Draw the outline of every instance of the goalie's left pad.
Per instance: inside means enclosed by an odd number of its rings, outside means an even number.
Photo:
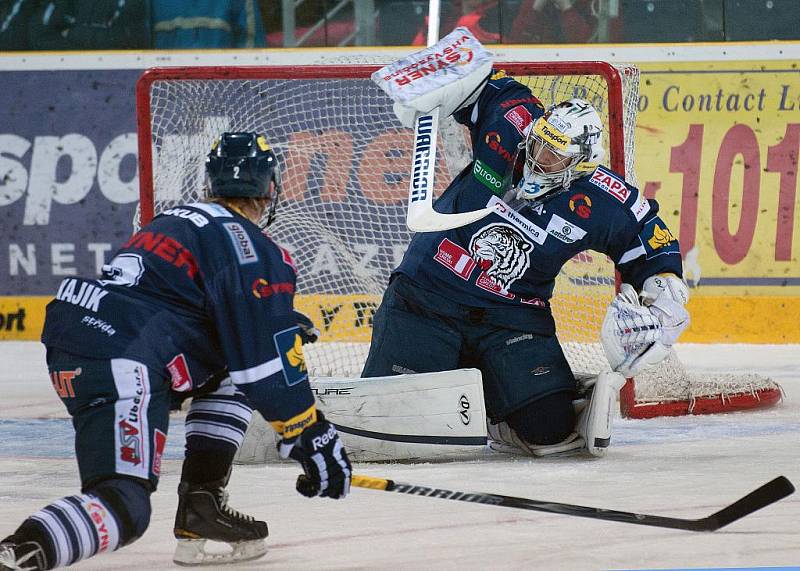
[[[467,28],[459,27],[432,46],[416,52],[382,68],[371,75],[372,79],[395,103],[393,110],[404,127],[413,128],[416,113],[428,113],[439,106],[441,117],[446,117],[475,101],[488,80],[492,66],[492,56],[472,34]]]
[[[675,282],[683,283],[677,276],[653,276],[644,282],[642,297],[646,305],[642,305],[639,296],[633,287],[628,284],[622,284],[619,292],[608,308],[601,331],[601,342],[612,369],[626,376],[631,376],[643,369],[661,362],[669,355],[671,348],[681,333],[689,325],[689,315],[683,304],[688,297],[688,289],[680,289]],[[662,288],[655,284],[656,277],[665,285],[672,285],[674,290],[681,290],[674,294],[668,287]]]

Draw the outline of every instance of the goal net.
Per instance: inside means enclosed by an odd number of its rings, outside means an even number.
[[[393,113],[390,99],[368,78],[379,66],[363,65],[155,68],[144,72],[137,85],[141,199],[134,226],[138,227],[166,208],[203,199],[204,161],[213,141],[224,131],[255,131],[264,133],[282,163],[284,194],[269,235],[291,253],[298,269],[297,309],[309,315],[323,332],[322,340],[304,348],[311,376],[358,376],[368,351],[373,316],[393,268],[398,264],[412,235],[405,224],[413,132],[400,126]],[[529,86],[546,107],[572,97],[588,98],[600,112],[608,131],[606,164],[635,184],[634,137],[638,98],[639,72],[633,65],[615,66],[601,62],[502,63],[495,66]],[[755,375],[702,377],[688,374],[674,355],[665,363],[628,382],[621,395],[621,410],[625,416],[642,417],[727,410],[772,404],[780,399],[780,388],[769,380]],[[616,288],[613,264],[602,254],[589,251],[569,261],[559,276],[552,305],[561,341],[574,371],[594,374],[609,368],[599,342],[599,328]],[[469,141],[464,130],[449,118],[441,128],[435,192],[441,193],[453,177],[472,160]]]

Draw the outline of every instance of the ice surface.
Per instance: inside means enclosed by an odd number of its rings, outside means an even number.
[[[277,465],[262,467],[235,467],[230,489],[232,505],[270,522],[269,554],[259,561],[222,567],[231,571],[242,569],[605,569],[770,566],[800,565],[800,493],[712,534],[698,534],[357,489],[344,502],[303,498],[294,492],[295,465]],[[652,514],[692,518],[706,516],[781,473],[800,485],[800,346],[684,345],[677,349],[682,361],[693,371],[753,371],[771,376],[785,387],[786,400],[777,407],[760,412],[636,421],[616,420],[612,447],[605,459],[562,458],[534,459],[498,455],[463,462],[389,465],[363,464],[356,467],[358,473],[457,490],[490,492]],[[79,484],[72,452],[71,425],[46,376],[43,348],[38,343],[4,342],[0,344],[0,538],[12,531],[23,518],[54,499],[77,492]],[[153,496],[154,512],[150,528],[142,539],[121,551],[77,564],[77,570],[177,569],[171,562],[174,541],[171,534],[184,431],[177,417],[172,422],[160,490]]]

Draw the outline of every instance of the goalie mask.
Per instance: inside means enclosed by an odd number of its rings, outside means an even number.
[[[270,198],[269,209],[266,215],[266,225],[271,224],[274,219],[278,200],[282,190],[279,164],[276,156],[263,135],[252,132],[230,132],[222,134],[220,138],[214,142],[205,162],[207,195],[212,198]]]
[[[519,145],[525,149],[525,161],[522,178],[517,188],[517,197],[532,200],[539,198],[556,189],[569,187],[571,181],[592,171],[602,159],[605,153],[602,144],[603,125],[600,116],[590,103],[582,99],[574,98],[552,107],[541,117],[531,125],[525,141]]]

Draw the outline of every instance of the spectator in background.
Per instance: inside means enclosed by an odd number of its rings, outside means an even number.
[[[583,43],[598,41],[597,33],[598,19],[593,9],[594,0],[523,0],[513,21],[510,34],[504,39],[506,43],[548,44],[555,43]],[[607,41],[619,41],[621,37],[620,20],[617,16],[610,21]]]
[[[158,49],[219,48],[250,48],[266,46],[264,29],[260,10],[257,0],[152,0],[153,18],[154,47]]]
[[[27,14],[27,25],[20,21],[26,32],[30,49],[47,50],[137,49],[150,47],[149,10],[149,0],[32,0],[33,7]],[[22,8],[25,2],[14,2]]]
[[[493,44],[500,43],[501,37],[498,29],[499,25],[499,18],[497,12],[498,0],[453,0],[452,4],[442,5],[440,20],[440,35],[445,35],[455,28],[460,26],[467,27],[480,42],[487,44]],[[411,45],[426,45],[428,20],[426,15],[423,27],[419,29]]]
[[[28,40],[27,24],[36,8],[37,0],[12,0],[9,2],[4,2],[0,3],[0,51],[27,50],[32,49]]]
[[[621,0],[621,6],[626,22],[624,36],[626,42],[650,42],[667,43],[705,41],[716,38],[707,35],[704,14],[707,4],[711,4],[702,0]]]

